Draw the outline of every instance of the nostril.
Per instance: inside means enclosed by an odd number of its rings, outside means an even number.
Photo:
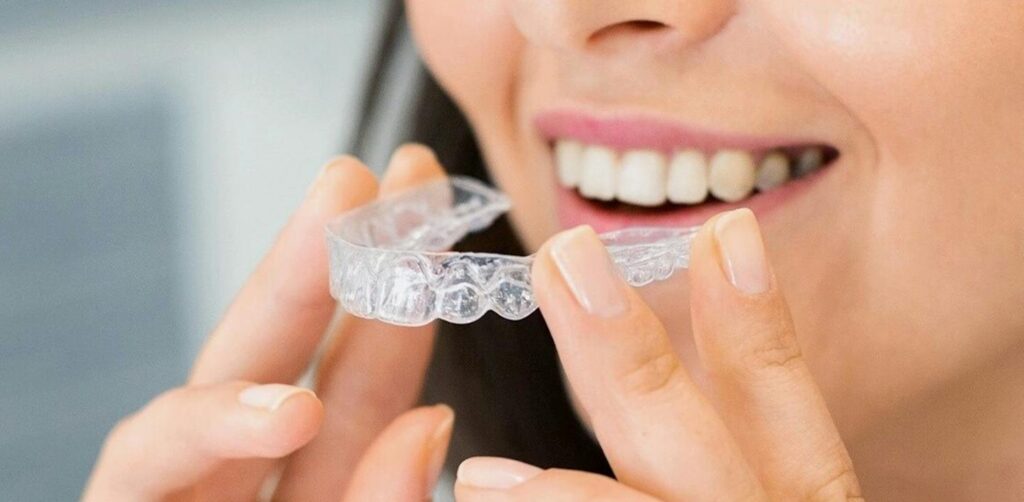
[[[588,40],[591,42],[595,42],[605,38],[613,38],[617,35],[639,35],[657,32],[670,27],[667,24],[655,21],[641,19],[622,22],[607,26],[593,33]]]
[[[637,31],[648,31],[667,27],[667,25],[660,22],[648,20],[634,20],[622,24]]]
[[[655,20],[637,19],[622,24],[628,28],[640,32],[645,32],[662,28],[669,28],[669,26],[664,23],[659,23]]]

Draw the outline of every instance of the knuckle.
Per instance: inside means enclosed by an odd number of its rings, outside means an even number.
[[[674,390],[680,379],[683,368],[675,354],[669,351],[663,351],[644,357],[624,371],[618,380],[621,391],[626,397],[645,399],[654,396],[659,396]]]
[[[802,353],[793,335],[786,332],[775,332],[765,336],[749,350],[744,362],[744,366],[754,371],[771,370],[788,370],[795,369],[802,359]]]
[[[807,499],[813,501],[827,502],[842,501],[863,501],[863,500],[858,480],[851,466],[847,464],[839,468],[811,491],[811,495]]]

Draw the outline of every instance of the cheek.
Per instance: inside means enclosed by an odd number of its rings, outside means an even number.
[[[882,154],[906,161],[933,160],[937,157],[919,154],[945,152],[950,145],[988,147],[994,127],[1008,127],[1013,120],[1019,127],[1024,103],[1024,45],[1024,4],[1014,0],[968,3],[958,0],[870,0],[859,2],[774,2],[772,18],[806,68],[843,106],[852,111],[870,132]],[[1007,113],[1008,105],[1017,113]]]
[[[847,249],[858,249],[852,278],[841,283],[862,285],[864,306],[856,310],[873,312],[871,318],[849,320],[859,333],[877,333],[850,344],[850,351],[867,347],[870,358],[885,353],[893,381],[901,381],[889,393],[921,387],[962,373],[1018,342],[1024,314],[1017,314],[1024,290],[1004,285],[1024,283],[1024,270],[1018,265],[1024,229],[1019,216],[1024,209],[1024,170],[1019,167],[1024,148],[1024,135],[1006,133],[1024,130],[1024,3],[1008,0],[969,3],[949,0],[871,0],[852,2],[786,0],[779,2],[761,2],[774,31],[783,39],[804,73],[812,76],[837,104],[854,116],[875,147],[875,158],[852,170],[863,192],[850,191],[868,202],[862,233]],[[818,320],[821,333],[842,322],[831,318]],[[931,359],[921,359],[920,340],[930,340]],[[820,305],[808,304],[797,310],[804,312],[821,311]],[[881,400],[867,397],[852,408]],[[885,396],[885,403],[900,396]]]
[[[477,120],[503,105],[513,90],[517,56],[521,42],[501,0],[406,0],[407,10],[414,38],[425,62],[435,77],[476,125]]]

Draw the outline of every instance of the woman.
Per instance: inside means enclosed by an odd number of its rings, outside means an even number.
[[[1024,494],[1024,437],[1018,430],[1024,411],[1024,170],[1024,4],[1011,0],[971,3],[937,0],[834,2],[673,0],[407,0],[404,5],[413,36],[432,78],[420,93],[411,138],[436,148],[400,147],[380,181],[354,157],[331,161],[199,356],[188,384],[161,396],[112,431],[86,492],[86,500],[247,500],[272,489],[281,500],[417,500],[431,495],[453,433],[453,409],[443,405],[412,409],[426,380],[425,401],[450,403],[460,415],[449,456],[458,500],[789,500],[793,499],[1012,500]],[[444,175],[447,171],[489,178],[513,198],[512,222],[466,246],[539,253],[532,277],[543,316],[512,324],[488,317],[471,325],[397,328],[354,318],[330,325],[335,305],[328,296],[321,228],[335,214]],[[643,224],[691,225],[703,223],[688,274],[634,292],[613,271],[593,231]],[[325,336],[331,340],[318,366],[316,394],[293,386]],[[385,44],[385,61],[398,40],[397,14]]]

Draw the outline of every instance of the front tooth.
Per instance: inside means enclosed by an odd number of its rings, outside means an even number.
[[[789,160],[784,154],[777,152],[773,152],[766,155],[762,160],[758,169],[756,183],[756,187],[762,192],[770,190],[788,181],[789,177]]]
[[[584,148],[583,144],[577,141],[567,140],[561,140],[556,143],[555,148],[556,166],[559,179],[562,185],[569,188],[574,188],[579,184],[582,156]]]
[[[809,173],[821,167],[824,160],[824,153],[821,148],[811,147],[801,152],[797,160],[795,170],[798,177]]]
[[[670,162],[667,184],[667,197],[671,202],[681,204],[695,204],[703,202],[706,198],[708,193],[708,172],[707,161],[703,153],[695,150],[689,150],[675,154]]]
[[[642,206],[657,206],[663,204],[666,199],[666,180],[667,160],[661,153],[651,150],[633,150],[624,154],[620,162],[618,181],[617,197],[620,201]]]
[[[581,170],[579,182],[579,190],[581,194],[589,198],[609,201],[614,199],[616,193],[617,175],[616,155],[614,151],[608,148],[599,146],[588,146],[583,149],[581,161]]]
[[[721,200],[728,202],[735,202],[743,199],[750,195],[755,185],[756,177],[756,170],[753,158],[748,152],[729,150],[723,150],[715,154],[710,161],[709,180],[708,184],[710,193]]]

